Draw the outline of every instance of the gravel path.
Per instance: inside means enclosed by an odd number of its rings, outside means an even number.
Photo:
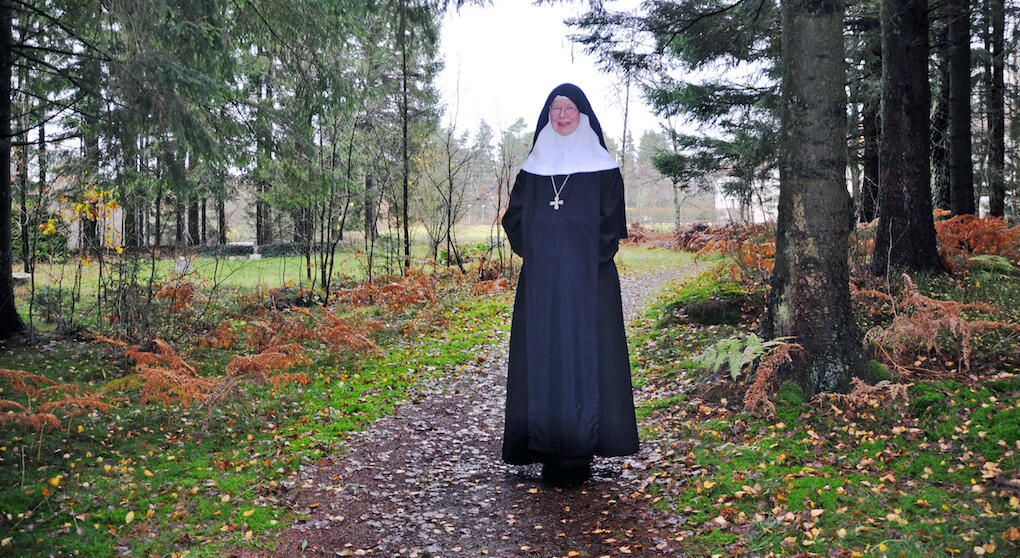
[[[500,342],[479,351],[485,359],[460,371],[453,379],[351,438],[348,452],[299,470],[287,483],[286,503],[309,517],[284,531],[277,549],[277,556],[458,556],[534,557],[672,556],[667,517],[651,509],[639,487],[644,478],[642,456],[595,460],[592,480],[576,488],[558,489],[542,485],[539,465],[509,466],[500,460],[508,333]],[[679,277],[683,270],[664,270],[624,275],[621,279],[625,316],[629,321],[667,281]]]

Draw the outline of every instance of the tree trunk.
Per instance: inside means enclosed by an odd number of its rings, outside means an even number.
[[[369,243],[374,243],[378,238],[378,230],[375,200],[375,191],[374,193],[375,183],[374,176],[370,173],[365,176],[364,203],[364,217],[366,245]]]
[[[842,2],[838,0],[786,0],[782,3],[783,91],[782,131],[780,149],[780,192],[775,265],[771,282],[771,294],[762,330],[767,338],[791,336],[804,348],[795,354],[795,364],[783,369],[781,376],[799,384],[807,395],[847,388],[850,376],[861,372],[861,339],[851,311],[848,262],[849,236],[853,226],[851,202],[846,186],[846,106],[844,52],[842,33]]]
[[[28,202],[28,135],[24,130],[28,127],[27,117],[23,117],[19,123],[19,126],[23,132],[19,137],[20,153],[17,164],[18,170],[19,199],[21,205],[19,213],[19,223],[21,231],[21,247],[23,268],[25,272],[30,272],[31,266],[30,238],[34,235],[29,218],[30,214]],[[27,104],[23,104],[21,113],[27,113]]]
[[[13,269],[11,240],[11,182],[10,178],[11,124],[11,82],[13,61],[12,50],[12,10],[10,0],[0,0],[0,339],[6,339],[25,330],[25,326],[17,312],[13,290]]]
[[[401,106],[402,120],[402,198],[403,204],[402,211],[404,251],[404,257],[403,272],[406,273],[410,268],[409,206],[409,178],[408,129],[409,120],[408,93],[408,79],[409,71],[407,57],[406,30],[406,9],[404,0],[400,1],[399,27],[401,55],[402,101]]]
[[[858,210],[858,219],[862,222],[870,222],[878,216],[878,202],[880,185],[879,166],[880,118],[881,96],[871,93],[865,93],[865,98],[862,109],[862,134],[864,142],[862,158],[863,178],[860,195],[857,206]],[[870,50],[867,65],[868,81],[878,83],[881,79],[882,64],[881,51],[881,41]]]
[[[37,198],[41,205],[47,186],[47,170],[48,163],[46,137],[46,126],[44,121],[39,124],[37,165],[38,167],[38,181]],[[38,207],[29,225],[35,230],[41,219],[45,217],[44,208]],[[35,255],[30,253],[29,267],[24,271],[30,273],[34,273]]]
[[[943,23],[941,30],[937,32],[939,44],[937,48],[937,71],[935,81],[935,97],[930,129],[932,186],[934,208],[949,210],[951,206],[951,199],[949,181],[949,156],[948,152],[949,140],[948,124],[949,120],[949,70],[948,25]]]
[[[154,206],[154,222],[153,245],[158,249],[162,244],[162,204],[163,194],[162,190],[157,190]]]
[[[200,244],[199,215],[199,201],[196,195],[189,200],[187,215],[187,244],[190,246],[196,246]]]
[[[999,217],[1004,216],[1005,189],[1004,170],[1005,154],[1004,125],[1004,36],[1005,18],[1004,0],[985,0],[990,3],[989,10],[991,33],[990,48],[991,64],[991,81],[989,90],[988,123],[989,144],[988,149],[989,200],[989,215]]]
[[[122,139],[122,150],[123,154],[121,180],[121,203],[123,207],[123,244],[130,248],[138,247],[141,243],[139,239],[140,227],[138,216],[138,201],[134,193],[132,181],[136,165],[136,156],[135,152],[136,138],[131,134],[126,133]]]
[[[223,195],[217,195],[216,202],[217,209],[218,241],[219,245],[225,245],[227,242],[227,227],[225,207],[225,200]]]
[[[679,181],[672,181],[673,205],[673,211],[674,231],[679,232],[683,226],[682,220],[681,193],[681,187]]]
[[[950,142],[949,153],[951,210],[954,215],[975,214],[975,200],[971,154],[971,109],[970,102],[971,86],[970,19],[969,0],[950,0],[949,5],[950,14],[949,29],[949,134]]]
[[[175,212],[175,241],[178,246],[185,244],[186,225],[185,210],[183,201],[178,194],[175,198],[174,214]]]
[[[902,267],[912,271],[923,270],[943,270],[936,248],[931,202],[929,163],[929,142],[917,139],[929,137],[929,110],[930,94],[927,72],[928,43],[927,24],[927,0],[885,0],[881,7],[883,73],[882,78],[882,137],[880,147],[880,192],[879,221],[871,266],[872,273],[879,276],[885,275],[891,267]]]
[[[862,161],[863,177],[858,208],[858,217],[861,222],[870,222],[878,216],[878,202],[880,186],[879,165],[880,119],[880,104],[879,99],[869,100],[864,103],[862,115],[862,134],[864,138],[864,145]]]
[[[98,123],[93,121],[85,120],[83,127],[83,144],[86,176],[85,177],[85,185],[93,184],[97,185],[100,161]],[[86,104],[95,119],[99,111],[99,95],[98,86],[100,73],[97,59],[87,57],[85,63],[85,83],[92,88],[85,93],[89,99]],[[82,228],[85,245],[83,248],[86,253],[98,253],[101,247],[99,242],[97,228],[98,224],[96,219],[86,216],[81,219],[80,224]]]

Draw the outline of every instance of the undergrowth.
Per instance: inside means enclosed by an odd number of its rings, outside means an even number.
[[[414,276],[407,279],[396,278],[370,286],[349,284],[332,309],[299,308],[283,298],[242,291],[224,309],[224,319],[194,341],[173,344],[157,339],[140,347],[109,338],[95,344],[54,339],[34,349],[5,351],[4,365],[21,373],[0,378],[0,398],[33,397],[31,410],[42,410],[33,380],[41,386],[73,383],[115,405],[86,407],[80,413],[54,413],[59,423],[35,429],[12,417],[0,432],[0,556],[104,556],[127,552],[133,555],[221,556],[236,548],[271,551],[277,531],[299,517],[279,502],[289,476],[298,466],[341,453],[346,435],[389,413],[400,401],[415,397],[421,385],[474,363],[478,346],[493,342],[498,331],[507,327],[509,301],[504,284],[482,287],[488,296],[472,296],[475,283],[454,278]]]
[[[756,326],[753,314],[732,325],[704,325],[687,316],[670,316],[671,302],[690,297],[681,293],[688,284],[698,291],[724,290],[725,275],[706,276],[669,288],[657,307],[631,325],[632,356],[643,440],[650,445],[649,482],[642,495],[652,505],[675,515],[674,545],[688,555],[968,556],[1020,554],[1020,466],[1020,378],[1017,373],[1016,300],[1020,300],[1020,279],[998,261],[996,267],[950,276],[907,278],[886,285],[859,283],[854,294],[859,317],[873,329],[877,360],[869,364],[870,381],[857,381],[849,394],[826,394],[806,401],[800,388],[790,382],[762,391],[754,408],[747,400],[754,376],[743,372],[754,357],[743,350],[721,351],[719,341],[746,339]],[[724,361],[726,373],[713,374],[695,358],[707,350]],[[728,355],[736,355],[737,376],[731,378]],[[907,320],[920,314],[928,317],[908,325]]]

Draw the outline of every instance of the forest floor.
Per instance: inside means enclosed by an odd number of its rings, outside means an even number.
[[[303,468],[284,483],[289,489],[282,498],[303,516],[282,539],[276,556],[380,555],[385,556],[561,556],[672,555],[668,515],[647,505],[652,496],[639,489],[646,478],[647,445],[638,455],[627,458],[597,458],[591,480],[578,487],[556,488],[542,484],[539,465],[509,466],[500,460],[508,337],[504,331],[498,343],[479,348],[478,359],[447,383],[436,385],[428,396],[405,405],[353,438],[348,451]],[[674,269],[625,274],[621,282],[626,318],[633,318],[667,282],[690,270]]]
[[[624,246],[619,255],[641,447],[634,457],[596,460],[593,480],[573,489],[544,486],[537,466],[508,467],[499,460],[508,330],[513,294],[506,281],[486,281],[439,267],[368,284],[347,278],[327,305],[308,304],[307,293],[292,286],[225,290],[209,302],[176,296],[210,289],[210,278],[198,272],[172,284],[147,307],[160,329],[140,347],[125,347],[71,330],[44,330],[38,337],[0,345],[0,557],[99,556],[203,557],[338,556],[530,556],[537,557],[708,556],[959,557],[1020,555],[1020,258],[958,257],[952,274],[895,279],[853,278],[854,307],[862,332],[868,332],[869,378],[850,393],[808,398],[792,383],[770,385],[767,409],[750,409],[745,400],[763,367],[750,367],[766,284],[735,274],[734,259],[708,256],[693,264],[693,254],[643,246]],[[714,368],[699,357],[716,350],[730,367]],[[233,386],[232,396],[216,400],[213,386]]]

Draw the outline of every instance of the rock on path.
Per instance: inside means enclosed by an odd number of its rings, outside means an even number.
[[[454,556],[534,557],[672,556],[667,516],[650,509],[644,493],[637,490],[644,475],[641,454],[632,458],[595,459],[592,480],[576,488],[558,489],[542,485],[539,466],[508,466],[500,458],[508,335],[483,351],[484,358],[415,402],[410,402],[349,440],[349,451],[300,470],[288,480],[287,503],[308,517],[284,530],[276,550],[278,556]],[[624,311],[629,321],[667,281],[678,277],[682,270],[663,270],[622,276]]]

